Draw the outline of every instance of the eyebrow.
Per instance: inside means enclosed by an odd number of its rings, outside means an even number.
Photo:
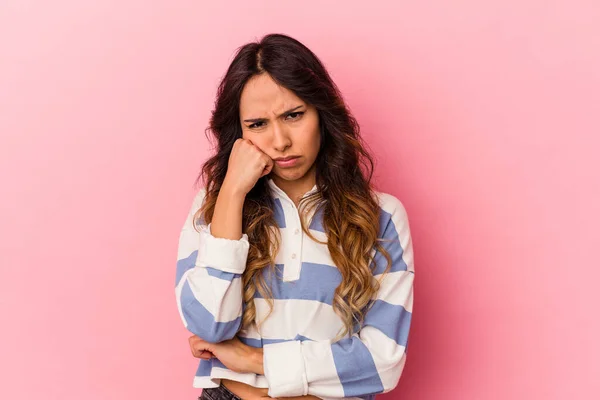
[[[252,119],[245,119],[244,122],[252,122],[250,123],[261,122],[267,120],[267,118],[256,118]],[[278,117],[280,117],[290,113],[299,108],[303,107],[303,105],[299,105],[280,114]]]

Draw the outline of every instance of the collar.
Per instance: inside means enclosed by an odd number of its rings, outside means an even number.
[[[282,189],[277,186],[271,177],[267,177],[267,182],[269,186],[270,186],[272,190],[272,194],[276,197],[283,198],[292,203],[294,202],[289,198],[289,197]],[[310,194],[317,191],[318,190],[317,185],[316,183],[309,191],[302,195],[302,199]]]

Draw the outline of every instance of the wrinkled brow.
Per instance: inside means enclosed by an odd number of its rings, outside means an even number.
[[[246,119],[242,121],[247,122],[251,122],[251,123],[264,121],[268,119],[266,118],[253,118],[251,119]],[[295,110],[301,107],[302,107],[302,104],[291,109],[285,111],[278,116],[279,117],[283,116],[287,114],[291,113]]]

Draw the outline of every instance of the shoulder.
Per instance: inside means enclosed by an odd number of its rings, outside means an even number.
[[[196,209],[196,210],[200,208],[206,196],[206,187],[202,185],[196,192],[193,199],[193,206],[192,208]]]
[[[391,194],[383,192],[376,192],[379,202],[381,211],[379,219],[379,238],[384,239],[386,249],[391,252],[393,262],[398,264],[397,270],[402,270],[414,273],[414,259],[411,232],[407,211],[401,200],[397,197]]]
[[[185,226],[190,227],[196,224],[203,224],[204,220],[203,216],[196,214],[200,209],[205,199],[206,195],[206,187],[202,187],[197,189],[194,195],[192,200],[191,205],[188,210],[187,220],[186,221]]]
[[[398,221],[403,221],[408,222],[408,216],[406,208],[402,202],[399,198],[389,193],[385,192],[378,191],[374,191],[378,201],[381,210],[383,215],[389,215],[393,220]]]

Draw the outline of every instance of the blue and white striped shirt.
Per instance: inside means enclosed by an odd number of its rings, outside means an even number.
[[[232,372],[217,359],[201,360],[192,384],[198,388],[218,387],[222,378],[239,381],[260,388],[268,388],[269,397],[284,397],[312,395],[325,399],[357,398],[372,399],[376,394],[390,391],[397,385],[404,367],[413,305],[414,264],[412,243],[407,214],[403,204],[391,194],[376,192],[381,210],[378,237],[387,240],[381,243],[391,255],[393,265],[385,276],[359,331],[338,341],[332,342],[344,324],[333,308],[333,293],[341,281],[341,275],[332,260],[326,245],[314,241],[301,230],[299,208],[271,179],[267,178],[275,206],[275,218],[282,238],[280,249],[275,259],[276,277],[265,274],[274,297],[274,310],[258,329],[255,323],[241,331],[241,318],[243,307],[241,277],[245,269],[249,247],[248,236],[244,232],[239,240],[214,237],[202,217],[195,221],[200,233],[194,229],[193,216],[200,207],[206,193],[204,187],[198,191],[180,234],[176,275],[176,296],[179,313],[187,329],[204,340],[214,343],[230,339],[237,335],[247,345],[264,348],[264,375]],[[319,209],[306,215],[310,231],[318,240],[327,242]],[[269,310],[269,304],[257,292],[254,299],[258,321],[262,321]],[[379,279],[387,264],[385,257],[374,249],[375,260],[374,279]],[[316,184],[304,197],[318,189]]]

